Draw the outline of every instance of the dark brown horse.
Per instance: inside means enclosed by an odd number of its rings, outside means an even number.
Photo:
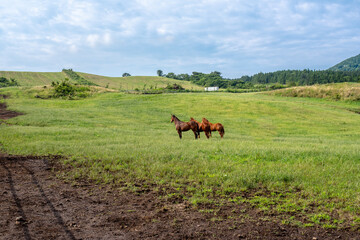
[[[211,135],[210,123],[204,118],[203,118],[201,123],[191,117],[190,120],[191,121],[192,121],[196,122],[199,128],[199,139],[200,137],[200,132],[204,132],[207,138],[209,138]]]
[[[183,131],[187,131],[191,129],[194,133],[195,137],[195,139],[197,139],[199,135],[199,129],[197,123],[194,121],[184,122],[179,120],[176,116],[172,114],[171,117],[171,123],[174,122],[175,124],[176,129],[179,135],[180,139],[182,138],[182,133]]]
[[[222,139],[225,133],[223,125],[221,123],[217,123],[213,124],[206,119],[205,119],[210,125],[211,132],[212,131],[218,131],[221,137]],[[211,133],[210,131],[210,135],[211,137]]]

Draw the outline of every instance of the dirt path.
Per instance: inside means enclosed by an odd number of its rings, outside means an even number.
[[[73,186],[64,182],[56,177],[56,172],[63,170],[57,157],[11,156],[0,153],[0,239],[165,239],[312,239],[360,239],[357,233],[344,230],[340,231],[315,228],[299,228],[281,224],[270,216],[266,216],[257,210],[245,205],[234,204],[218,207],[213,211],[202,212],[180,199],[168,199],[160,198],[163,193],[149,190],[136,193],[124,192],[104,186],[87,183],[83,183]],[[0,107],[0,116],[6,109]]]

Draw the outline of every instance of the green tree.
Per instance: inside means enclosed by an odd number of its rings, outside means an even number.
[[[176,79],[178,77],[172,72],[169,73],[165,76],[168,78]]]
[[[157,70],[157,75],[161,77],[163,76],[163,71],[161,70]]]
[[[127,77],[132,76],[128,73],[124,73],[123,72],[122,77]]]

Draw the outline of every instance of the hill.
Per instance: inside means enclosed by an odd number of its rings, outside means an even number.
[[[96,75],[87,73],[75,72],[80,76],[89,81],[94,83],[99,86],[113,88],[113,89],[132,90],[137,88],[140,89],[154,87],[165,87],[169,84],[173,84],[175,83],[179,84],[186,89],[202,90],[203,88],[192,83],[187,81],[181,81],[162,77],[152,76],[142,76],[120,77],[111,77]],[[0,71],[0,77],[4,77],[8,79],[14,78],[21,86],[31,86],[50,85],[54,81],[61,81],[68,77],[65,72],[28,72],[6,71]]]
[[[14,78],[21,86],[32,86],[47,85],[51,84],[52,81],[60,81],[65,79],[66,75],[62,72],[27,72],[7,71],[0,71],[0,77],[4,77],[8,79]]]
[[[336,71],[360,71],[360,53],[359,55],[352,57],[349,58],[341,62],[330,68],[329,69],[329,70]]]
[[[188,81],[181,81],[173,79],[163,77],[153,76],[141,76],[119,77],[109,77],[91,74],[77,72],[80,76],[98,85],[103,87],[107,86],[110,88],[126,90],[132,90],[137,88],[140,89],[153,87],[154,88],[160,88],[165,87],[169,84],[179,84],[186,89],[203,90],[203,87],[197,85]]]
[[[307,86],[301,86],[283,89],[273,91],[268,93],[268,94],[272,95],[290,97],[298,97],[319,98],[323,98],[333,100],[360,101],[360,83],[330,83],[332,84],[327,84]]]

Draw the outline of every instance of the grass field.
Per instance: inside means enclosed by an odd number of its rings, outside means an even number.
[[[282,89],[270,92],[270,94],[278,96],[295,97],[321,98],[333,100],[359,101],[360,101],[360,83],[333,83],[329,84],[318,85],[308,86],[304,86]]]
[[[136,89],[136,88],[140,90],[152,88],[163,88],[174,83],[179,84],[186,89],[191,90],[203,90],[204,88],[200,86],[193,84],[188,81],[183,81],[154,76],[141,76],[119,77],[109,77],[97,75],[87,73],[83,73],[77,72],[80,76],[102,87],[107,87],[118,90],[132,90]],[[13,78],[22,86],[29,86],[50,85],[52,81],[57,81],[61,82],[63,80],[67,77],[65,73],[61,72],[27,72],[5,71],[0,71],[0,77],[4,77],[8,79]]]
[[[119,77],[107,77],[90,74],[84,73],[78,73],[83,77],[99,85],[104,87],[108,85],[109,88],[117,89],[122,90],[133,90],[137,88],[141,90],[145,89],[154,88],[163,88],[170,84],[170,85],[175,83],[180,85],[186,89],[193,90],[204,90],[204,88],[200,86],[193,84],[188,81],[183,81],[166,78],[162,77],[154,76],[141,76]]]
[[[137,95],[121,93],[101,93],[86,99],[73,101],[56,99],[46,100],[32,98],[29,92],[17,88],[0,89],[0,93],[11,94],[11,98],[6,100],[10,109],[25,113],[0,125],[0,149],[10,154],[33,155],[62,155],[68,158],[63,161],[75,167],[65,177],[74,180],[84,178],[93,180],[99,183],[120,183],[134,189],[138,182],[160,188],[164,186],[173,189],[169,197],[174,195],[187,199],[194,204],[208,202],[219,204],[223,201],[247,202],[266,212],[289,216],[283,221],[304,226],[319,225],[330,228],[347,226],[360,227],[360,115],[347,109],[360,109],[360,102],[333,101],[305,98],[286,98],[262,94],[194,93],[151,95]],[[225,128],[224,140],[215,131],[209,140],[202,134],[200,140],[195,140],[192,132],[185,132],[181,141],[170,119],[171,112],[181,120],[208,118],[212,122],[221,122]],[[244,197],[244,193],[249,193],[248,197]]]

